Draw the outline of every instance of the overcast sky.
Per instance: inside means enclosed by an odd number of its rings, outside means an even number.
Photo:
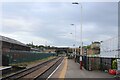
[[[78,47],[80,44],[80,34],[81,14],[81,10],[80,5],[74,5],[69,2],[17,2],[6,2],[2,4],[2,32],[0,32],[0,35],[6,36],[17,40],[22,42],[26,44],[29,43],[33,42],[35,44],[39,45],[44,44],[42,45],[62,46],[72,46],[75,42],[75,25],[76,27],[76,37],[77,35],[76,42]],[[117,36],[118,31],[118,3],[116,2],[82,2],[83,11],[82,12],[83,16],[82,14],[83,21],[82,19],[83,33],[83,41],[84,45],[88,45],[89,44],[93,41],[103,41],[110,38]],[[69,25],[71,24],[76,24],[73,26]]]

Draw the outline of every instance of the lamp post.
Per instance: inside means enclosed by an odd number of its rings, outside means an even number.
[[[74,53],[74,49],[71,48],[73,55]],[[73,35],[73,33],[69,33],[73,36],[71,37],[75,37]],[[74,46],[74,45],[75,44],[71,45]]]
[[[81,3],[75,2],[71,3],[74,4],[79,5],[80,4],[81,8],[81,43],[80,56],[80,69],[82,69],[82,4]]]
[[[76,61],[76,25],[74,24],[72,24],[70,25],[75,26],[75,46],[74,44],[75,48],[75,63]]]

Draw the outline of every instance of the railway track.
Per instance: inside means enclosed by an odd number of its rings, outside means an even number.
[[[61,58],[53,65],[47,70],[43,73],[35,78],[35,80],[45,80],[49,79],[50,75],[60,64],[64,58],[63,57]]]
[[[26,79],[31,80],[38,80],[43,79],[41,80],[45,79],[44,80],[48,79],[49,75],[53,72],[62,61],[64,58],[62,57],[57,57],[59,58],[55,58],[48,61],[42,63],[36,66],[32,67],[28,69],[23,70],[14,74],[10,75],[6,77],[2,78],[2,80],[22,80]]]

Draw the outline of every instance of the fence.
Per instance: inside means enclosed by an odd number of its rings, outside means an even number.
[[[113,37],[115,38],[111,38],[107,40],[101,42],[100,47],[100,55],[101,57],[114,58],[118,57],[118,37]]]
[[[82,56],[83,63],[83,67],[87,70],[103,70],[101,71],[112,69],[112,64],[113,60],[117,59],[116,58],[112,58],[98,57],[94,57]],[[77,58],[77,62],[79,63],[79,56],[75,57]],[[116,65],[116,67],[117,67],[117,66]]]
[[[4,53],[3,54],[3,58],[4,56],[3,61],[4,66],[5,65],[9,64],[13,64],[25,62],[29,62],[33,61],[38,60],[52,56],[56,55],[54,54],[56,53],[40,53],[30,52],[16,51],[12,51]]]
[[[100,56],[102,57],[106,57],[107,59],[104,60],[106,60],[109,58],[113,59],[111,60],[110,60],[108,64],[110,64],[110,61],[114,60],[115,57],[117,60],[117,70],[119,70],[120,72],[120,36],[116,36],[118,37],[114,37],[104,41],[103,40],[100,46]],[[103,60],[103,62],[104,62],[104,61]],[[110,66],[109,65],[109,67],[110,67]]]
[[[87,70],[99,70],[100,68],[100,58],[98,57],[90,57],[84,56],[82,57],[83,59],[83,67]]]

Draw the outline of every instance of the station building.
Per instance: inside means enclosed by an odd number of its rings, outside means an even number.
[[[9,64],[8,57],[7,56],[9,52],[14,51],[14,52],[17,51],[17,52],[24,51],[30,51],[30,47],[29,47],[25,44],[13,39],[3,36],[0,35],[0,58],[1,60],[0,61],[2,61],[2,63],[0,63],[0,66],[7,66]],[[17,54],[17,53],[16,52],[16,54]]]
[[[87,55],[99,55],[100,53],[100,42],[91,42],[93,43],[89,46],[91,47],[87,49]]]
[[[11,50],[15,51],[13,50],[22,51],[30,51],[30,47],[29,47],[25,44],[13,39],[6,37],[0,35],[0,40],[2,53],[11,51]]]

